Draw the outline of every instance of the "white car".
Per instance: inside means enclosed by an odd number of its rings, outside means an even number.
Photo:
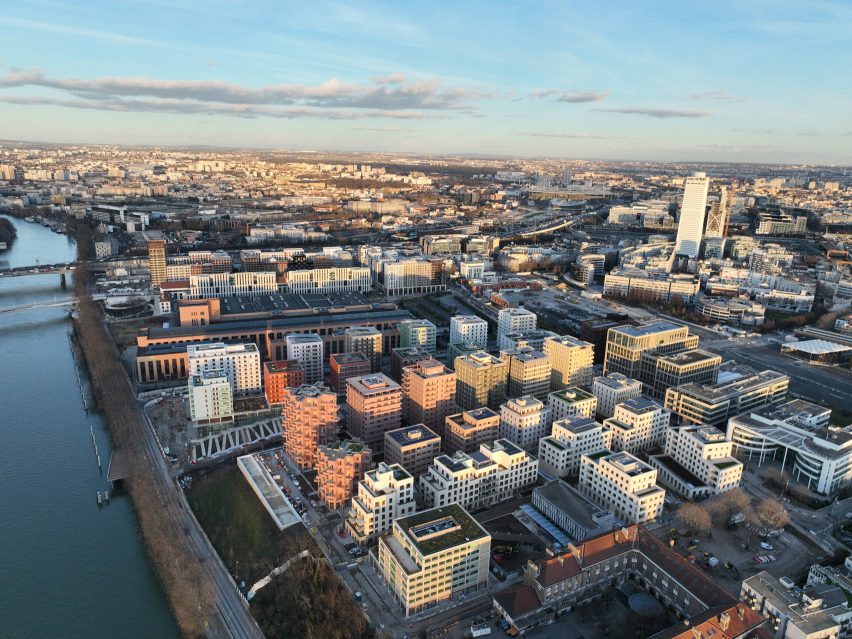
[[[769,550],[770,551],[774,549],[772,545],[766,542],[760,542],[760,547],[765,550]]]

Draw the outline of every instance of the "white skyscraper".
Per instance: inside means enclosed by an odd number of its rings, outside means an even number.
[[[703,172],[696,172],[693,176],[686,179],[676,239],[675,253],[693,258],[698,257],[704,225],[709,185],[709,180]]]

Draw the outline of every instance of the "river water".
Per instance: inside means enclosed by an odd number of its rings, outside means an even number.
[[[0,535],[0,635],[5,638],[171,638],[180,636],[163,592],[145,553],[129,496],[115,496],[108,505],[98,507],[95,492],[107,489],[106,473],[111,446],[100,415],[84,409],[76,367],[68,342],[70,322],[66,308],[47,308],[0,314]],[[0,268],[71,261],[75,259],[74,241],[39,225],[13,219],[18,235],[11,249],[0,252]],[[72,283],[63,291],[57,274],[0,279],[0,309],[72,296]],[[89,391],[84,369],[79,369],[87,401]],[[92,432],[100,455],[103,471],[98,470]]]

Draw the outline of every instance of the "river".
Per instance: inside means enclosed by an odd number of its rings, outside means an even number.
[[[4,638],[95,638],[140,637],[172,638],[180,636],[164,593],[152,569],[140,538],[131,500],[125,495],[117,495],[106,505],[98,507],[95,492],[107,489],[106,472],[110,454],[109,438],[99,414],[85,411],[68,337],[70,322],[66,308],[47,308],[0,314],[0,492],[0,632]],[[76,257],[72,239],[36,224],[14,219],[18,237],[9,250],[0,252],[0,268],[71,261]],[[72,283],[63,291],[57,274],[0,279],[0,309],[45,300],[72,296]],[[98,470],[92,432],[101,458],[103,471]],[[89,390],[84,368],[80,372],[87,401]]]

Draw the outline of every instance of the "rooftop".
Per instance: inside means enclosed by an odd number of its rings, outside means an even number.
[[[686,327],[666,320],[654,320],[637,326],[625,325],[609,328],[609,334],[618,333],[633,337],[643,337],[662,332],[681,330],[686,330]]]
[[[429,555],[444,551],[456,546],[490,537],[486,530],[469,515],[466,510],[457,504],[451,504],[444,507],[430,509],[405,517],[396,520],[394,526],[399,528],[423,555]]]
[[[418,424],[389,431],[385,433],[385,437],[393,440],[402,446],[430,441],[440,441],[440,437],[434,432],[423,424]]]

